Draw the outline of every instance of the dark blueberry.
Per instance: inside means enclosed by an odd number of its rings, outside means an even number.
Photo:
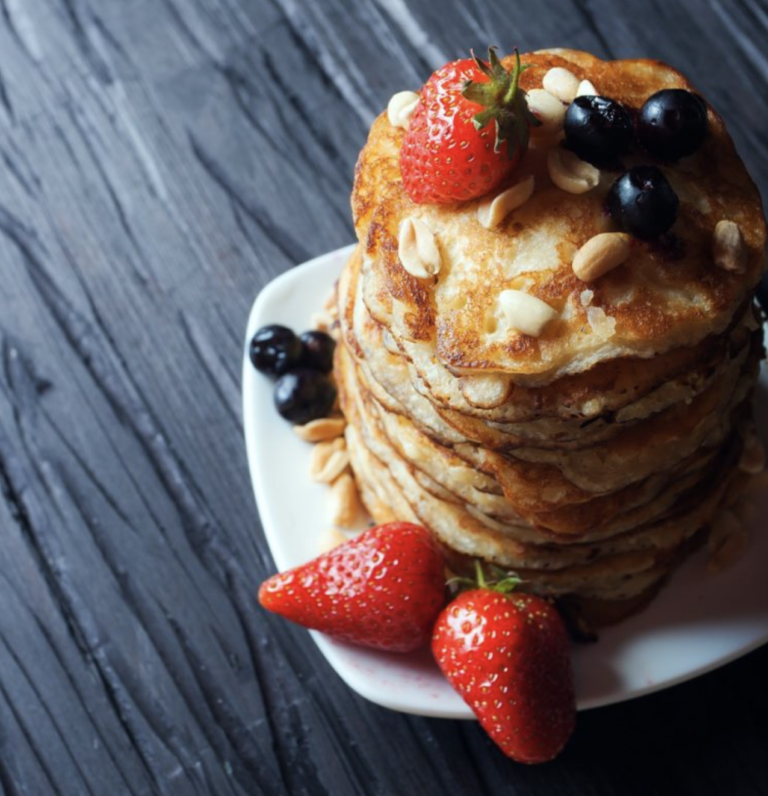
[[[330,379],[320,371],[301,368],[282,375],[275,384],[274,401],[276,409],[283,418],[294,424],[303,424],[328,415],[336,398],[336,389]]]
[[[707,129],[707,108],[703,99],[698,95],[684,89],[666,89],[653,94],[644,104],[640,111],[637,123],[637,136],[640,143],[647,151],[663,160],[675,160],[692,153],[700,147],[706,135]]]
[[[633,136],[632,118],[626,108],[616,101],[602,96],[578,96],[570,105],[565,116],[564,128],[567,147],[584,160],[601,163],[613,161],[628,150]]]
[[[279,376],[298,365],[302,354],[302,343],[292,330],[284,326],[273,324],[261,328],[254,335],[251,341],[249,349],[250,360],[257,370],[271,376]]]
[[[606,207],[614,221],[619,225],[622,230],[642,239],[655,238],[668,230],[676,219],[679,202],[677,196],[662,172],[656,166],[639,166],[626,171],[612,186],[606,198]]]
[[[301,366],[327,373],[332,369],[335,346],[335,341],[327,334],[321,331],[313,330],[302,334],[300,338],[303,348]]]

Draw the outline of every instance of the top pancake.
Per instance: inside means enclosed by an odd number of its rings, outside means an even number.
[[[519,384],[543,384],[618,357],[650,357],[677,347],[696,344],[710,334],[723,332],[758,281],[764,265],[766,233],[760,198],[741,161],[720,117],[709,107],[707,140],[697,152],[674,164],[657,163],[651,156],[636,152],[624,159],[625,167],[646,163],[658,164],[681,200],[672,247],[656,241],[635,241],[629,261],[588,286],[573,275],[571,264],[576,250],[594,235],[614,228],[603,210],[604,197],[619,173],[603,171],[598,188],[581,195],[568,194],[552,184],[546,172],[546,146],[533,144],[509,178],[511,184],[533,174],[537,185],[533,197],[495,229],[485,230],[476,219],[478,201],[439,206],[414,204],[403,190],[398,155],[405,131],[391,126],[384,114],[376,120],[359,159],[352,202],[358,237],[366,249],[366,302],[375,318],[400,339],[430,342],[439,360],[457,375],[506,374]],[[647,60],[603,61],[583,52],[552,49],[522,56],[522,62],[531,66],[520,79],[524,89],[540,88],[544,74],[553,66],[564,66],[581,79],[589,79],[600,93],[637,110],[652,93],[669,87],[692,88],[682,74],[659,62]],[[424,220],[436,235],[443,265],[434,282],[414,278],[403,269],[396,254],[399,223],[410,215]],[[497,298],[504,289],[526,290],[562,313],[538,338],[518,333],[504,323]],[[712,260],[712,235],[718,220],[734,220],[741,228],[749,253],[746,273],[738,274],[719,269]]]

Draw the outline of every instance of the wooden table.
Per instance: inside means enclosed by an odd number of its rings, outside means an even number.
[[[596,0],[529,2],[394,0],[271,0],[0,0],[0,708],[0,792],[7,794],[334,794],[729,794],[768,793],[768,648],[714,673],[652,697],[580,715],[576,736],[555,764],[529,769],[506,760],[473,723],[430,720],[388,712],[356,697],[334,676],[304,632],[265,614],[255,605],[255,587],[273,568],[254,508],[241,435],[239,372],[246,314],[260,286],[292,265],[352,240],[348,201],[353,165],[370,123],[394,91],[419,86],[434,66],[491,43],[528,49],[561,44],[615,57],[650,56],[667,60],[685,71],[722,112],[758,184],[768,188],[768,6],[757,0],[624,3]]]

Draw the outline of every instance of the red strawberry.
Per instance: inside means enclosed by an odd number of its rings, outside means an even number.
[[[408,652],[428,643],[435,619],[445,603],[444,561],[437,545],[427,530],[414,524],[398,522],[375,527],[304,565],[274,576],[263,583],[259,591],[259,600],[262,606],[296,623],[360,645],[397,652]]]
[[[489,65],[475,57],[450,63],[437,70],[423,87],[420,101],[413,115],[401,149],[400,158],[401,173],[405,190],[414,202],[442,204],[472,199],[486,194],[499,184],[515,165],[527,147],[529,127],[540,124],[527,107],[524,91],[517,85],[523,69],[516,49],[516,63],[511,73],[507,72],[496,55],[494,48],[489,48]]]
[[[478,588],[462,593],[443,610],[436,623],[432,643],[433,654],[448,680],[470,706],[485,730],[506,755],[522,763],[539,763],[553,759],[561,750],[572,733],[575,722],[575,699],[567,633],[558,612],[549,602],[530,594],[503,592],[511,587],[509,580],[488,588]]]

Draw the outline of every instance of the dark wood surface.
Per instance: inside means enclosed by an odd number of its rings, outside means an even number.
[[[255,585],[273,570],[252,499],[241,434],[239,372],[246,315],[259,287],[291,265],[352,241],[348,201],[353,165],[369,124],[395,90],[418,87],[435,66],[490,43],[524,49],[564,44],[608,56],[653,56],[685,71],[722,112],[761,190],[768,190],[768,7],[756,0],[674,2],[435,0],[0,0],[0,794],[296,794],[345,796],[355,794],[768,794],[768,648],[698,680],[648,698],[579,715],[578,732],[555,763],[530,769],[504,759],[474,723],[430,720],[391,713],[359,699],[334,676],[304,632],[266,615],[254,605]]]

